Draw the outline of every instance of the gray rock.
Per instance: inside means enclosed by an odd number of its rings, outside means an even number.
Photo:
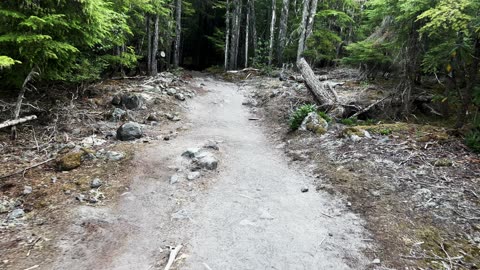
[[[93,188],[98,188],[103,185],[103,182],[98,178],[96,178],[92,180],[90,184],[90,187]]]
[[[123,95],[121,99],[121,105],[130,110],[134,110],[139,109],[142,107],[145,102],[144,98],[138,95],[130,94],[125,94],[127,95]]]
[[[216,150],[218,151],[219,150],[219,146],[218,146],[217,142],[213,141],[211,141],[207,142],[204,146],[204,148]]]
[[[174,184],[178,182],[179,181],[179,177],[176,173],[174,176],[173,174],[170,178],[170,184]]]
[[[199,148],[191,148],[187,149],[183,154],[182,152],[182,156],[190,158],[192,158],[196,157],[199,153],[201,149]]]
[[[172,88],[168,88],[170,89],[167,89],[167,94],[171,96],[175,95],[177,93],[176,89]]]
[[[311,112],[306,116],[301,125],[299,129],[303,131],[310,131],[318,134],[321,135],[327,132],[328,126],[328,122],[320,116],[315,112]]]
[[[121,96],[117,95],[115,95],[112,99],[111,104],[117,106],[121,104],[121,100],[122,102]]]
[[[353,134],[350,136],[350,140],[354,142],[358,142],[361,141],[362,138],[357,135]]]
[[[126,111],[119,108],[115,108],[111,115],[112,116],[112,120],[115,121],[120,121],[120,120],[124,119],[125,114],[126,116]]]
[[[175,96],[176,99],[181,101],[185,101],[185,96],[183,94],[179,93],[178,92]]]
[[[24,189],[23,194],[26,195],[30,194],[34,191],[33,190],[31,186],[25,186]]]
[[[79,194],[74,198],[80,202],[83,202],[85,199],[85,195],[81,194]]]
[[[302,187],[301,190],[302,193],[305,193],[309,191],[309,188],[307,187]]]
[[[12,212],[11,211],[7,217],[8,220],[12,220],[17,219],[24,217],[25,213],[23,209],[14,209]]]
[[[118,161],[122,160],[125,156],[125,154],[120,152],[111,151],[107,151],[105,155],[107,159],[107,160],[114,161]]]
[[[197,160],[197,162],[196,163],[202,168],[209,170],[215,170],[218,166],[218,159],[213,155],[209,153],[209,154],[206,155]]]
[[[197,171],[193,171],[195,172],[191,172],[187,175],[187,179],[190,181],[192,181],[200,177],[201,175],[201,173]]]
[[[142,137],[143,133],[141,126],[137,123],[133,122],[128,122],[119,127],[117,131],[117,139],[124,141],[128,141],[137,139]]]
[[[188,212],[184,209],[182,209],[177,212],[172,214],[171,217],[173,219],[179,220],[186,219],[190,219],[190,216]]]

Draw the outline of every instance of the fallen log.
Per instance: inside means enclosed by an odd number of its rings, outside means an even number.
[[[260,72],[260,70],[259,69],[251,68],[245,68],[241,70],[231,70],[226,72],[228,73],[232,73],[232,74],[244,72]]]
[[[17,119],[12,120],[8,120],[2,123],[0,123],[0,129],[8,127],[15,126],[22,123],[33,120],[37,119],[37,117],[36,115],[32,115],[30,116],[29,116]]]
[[[339,102],[338,97],[335,91],[328,81],[324,82],[320,81],[304,58],[301,58],[297,63],[297,67],[298,67],[305,81],[307,87],[317,101],[324,107],[330,108],[329,111],[330,114],[335,117],[343,117],[345,110],[343,106]]]

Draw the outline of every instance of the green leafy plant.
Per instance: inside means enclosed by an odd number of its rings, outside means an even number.
[[[383,129],[382,129],[378,132],[382,135],[387,136],[391,134],[392,134],[392,130],[387,128]]]
[[[317,110],[316,106],[311,104],[305,104],[296,109],[293,113],[290,118],[289,123],[291,130],[297,130],[300,126],[305,118],[309,113],[314,112]]]
[[[346,119],[341,119],[340,122],[345,125],[350,126],[356,125],[358,122],[357,118],[344,118]]]
[[[322,111],[318,111],[318,115],[328,122],[329,124],[332,120],[332,119],[326,112]]]

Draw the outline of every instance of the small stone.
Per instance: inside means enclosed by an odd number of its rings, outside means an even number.
[[[115,108],[112,113],[111,116],[113,121],[119,121],[123,119],[127,112],[126,111],[119,108]]]
[[[174,176],[173,174],[170,178],[170,184],[174,184],[178,182],[179,181],[179,177],[176,173]]]
[[[218,151],[219,149],[217,142],[213,141],[211,141],[207,142],[204,146],[204,148],[216,150]]]
[[[192,158],[196,157],[199,153],[201,149],[199,148],[191,148],[187,149],[183,154],[182,152],[182,156],[190,158]]]
[[[82,164],[83,159],[82,158],[84,157],[85,153],[84,151],[75,151],[66,154],[58,158],[57,158],[56,162],[57,164],[57,168],[61,171],[69,171],[74,169],[78,167]]]
[[[207,154],[207,155],[201,158],[197,161],[197,164],[202,168],[210,170],[215,170],[218,166],[218,161],[216,157],[211,154]]]
[[[177,93],[176,89],[172,88],[168,88],[170,89],[167,89],[167,94],[171,96],[175,95]]]
[[[309,190],[309,188],[307,187],[302,187],[301,192],[304,193],[308,192]]]
[[[24,189],[23,194],[26,195],[31,194],[33,190],[31,186],[25,186]]]
[[[56,183],[57,179],[57,178],[58,177],[55,176],[51,177],[51,181],[54,185]]]
[[[197,171],[193,171],[195,172],[191,172],[187,175],[187,179],[190,181],[192,181],[198,178],[199,176],[200,178],[201,173]]]
[[[105,155],[107,159],[107,160],[114,161],[118,161],[122,160],[125,156],[125,154],[120,152],[111,151],[107,151]]]
[[[83,202],[85,199],[85,195],[81,194],[79,194],[74,198],[80,202]]]
[[[353,134],[350,136],[350,138],[353,142],[357,142],[361,140],[361,137],[357,135]]]
[[[179,93],[178,92],[175,96],[176,99],[181,101],[185,101],[185,96],[183,94]]]
[[[372,264],[380,264],[381,263],[380,259],[376,258],[378,259],[374,259],[372,262]]]
[[[64,193],[66,195],[70,195],[71,193],[71,191],[69,190],[65,190]]]
[[[92,188],[98,188],[103,185],[103,182],[98,178],[96,178],[92,180],[90,186]]]
[[[25,213],[23,209],[15,209],[11,212],[10,213],[7,218],[8,220],[12,220],[24,217]]]

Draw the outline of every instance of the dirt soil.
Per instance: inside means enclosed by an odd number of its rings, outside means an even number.
[[[292,111],[300,105],[314,102],[302,83],[242,73],[227,76],[233,83],[199,73],[182,75],[162,74],[155,78],[139,78],[135,80],[107,81],[90,89],[88,94],[74,92],[55,102],[43,126],[24,126],[16,146],[9,143],[6,134],[2,135],[2,175],[69,153],[80,147],[95,157],[83,160],[81,166],[73,170],[60,172],[54,161],[0,180],[0,221],[0,269],[164,269],[172,248],[183,245],[171,269],[478,269],[480,264],[480,189],[480,159],[465,148],[459,139],[443,128],[415,123],[396,123],[381,121],[358,122],[351,126],[331,122],[325,135],[289,130],[287,122]],[[360,97],[366,104],[389,93],[388,87],[358,83],[352,71],[338,71],[333,74],[324,74],[345,101]],[[139,94],[146,103],[140,108],[126,111],[122,119],[112,119],[112,96]],[[145,132],[144,138],[131,142],[118,142],[111,134],[125,121],[140,122]],[[120,161],[109,160],[103,156],[109,151],[124,153]],[[100,188],[90,187],[94,177],[103,180]],[[180,101],[170,89],[187,96],[187,101]],[[24,214],[15,218],[11,217],[15,209],[24,209]],[[44,107],[45,98],[33,103],[33,107]],[[216,162],[208,165],[202,163],[205,157]],[[99,138],[105,141],[95,146]]]
[[[327,133],[321,136],[305,131],[289,131],[288,120],[293,110],[303,104],[314,104],[313,98],[304,86],[291,80],[283,82],[273,78],[256,77],[240,83],[242,91],[251,98],[246,103],[268,129],[271,136],[297,166],[308,168],[317,178],[315,182],[317,191],[326,191],[347,201],[347,206],[367,220],[366,227],[378,244],[376,248],[364,251],[379,258],[383,269],[480,269],[480,157],[468,151],[460,138],[452,136],[450,131],[438,126],[412,123],[400,123],[388,121],[360,121],[350,126],[331,122]],[[338,71],[328,77],[334,78],[333,83],[339,85],[336,89],[340,97],[347,100],[356,95],[363,99],[370,99],[371,104],[389,92],[388,86],[365,84],[355,81],[355,77],[338,76]],[[382,108],[375,108],[381,113]]]

